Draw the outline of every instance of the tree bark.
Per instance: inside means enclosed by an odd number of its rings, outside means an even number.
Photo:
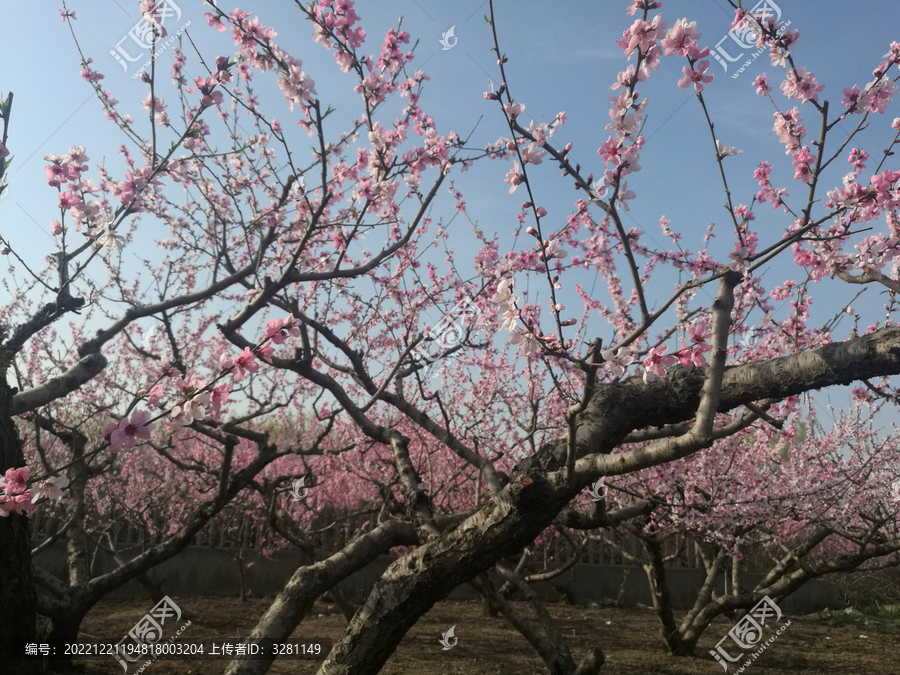
[[[13,513],[5,517],[0,517],[0,610],[0,660],[4,674],[17,675],[36,672],[36,663],[13,660],[23,655],[16,647],[18,642],[35,641],[37,632],[36,593],[32,582],[30,529],[27,516]],[[0,474],[11,468],[19,468],[25,465],[21,441],[14,420],[10,414],[12,397],[15,392],[6,384],[5,376],[0,378]]]
[[[675,618],[666,577],[662,550],[659,542],[651,539],[644,539],[643,542],[649,554],[651,562],[643,566],[649,582],[652,601],[660,621],[662,637],[673,655],[686,655]]]
[[[281,640],[289,637],[320,595],[394,546],[414,544],[417,540],[414,526],[409,523],[390,521],[380,525],[371,532],[358,537],[347,546],[327,559],[298,569],[247,638],[254,639],[266,638]],[[256,660],[238,658],[232,661],[226,670],[224,675],[263,675],[269,668],[274,659]]]

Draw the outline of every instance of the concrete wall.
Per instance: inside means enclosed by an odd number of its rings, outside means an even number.
[[[552,581],[536,584],[535,588],[543,600],[553,602],[568,599],[578,604],[618,601],[622,605],[651,604],[647,579],[642,568],[618,565],[579,564]],[[190,546],[175,557],[154,568],[148,575],[155,582],[162,582],[163,591],[174,596],[239,595],[240,581],[236,549],[218,549],[206,546]],[[244,571],[247,592],[256,596],[275,596],[301,562],[300,555],[293,551],[274,552],[269,558],[258,558],[254,550],[246,551],[245,564],[254,563]],[[777,604],[787,613],[806,613],[841,604],[837,589],[828,582],[816,580],[807,583],[801,589]],[[695,569],[669,568],[667,573],[673,605],[677,609],[689,609],[704,578],[704,572]],[[341,588],[359,603],[394,558],[383,556],[341,583]],[[65,550],[62,542],[36,556],[35,564],[61,577],[65,577]],[[122,599],[147,597],[147,591],[138,581],[131,581],[107,596]],[[109,556],[102,554],[95,559],[94,576],[115,568],[115,563]],[[454,589],[450,599],[476,599],[482,597],[467,584]],[[762,579],[762,575],[746,575],[744,583],[749,588]]]

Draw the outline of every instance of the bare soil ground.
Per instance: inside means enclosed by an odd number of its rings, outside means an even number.
[[[386,675],[542,675],[548,671],[526,640],[503,619],[483,616],[481,602],[440,602],[411,629],[381,672]],[[788,673],[858,675],[898,675],[900,671],[900,614],[881,611],[853,616],[841,613],[807,616],[789,616],[791,624],[746,671],[758,675],[783,675]],[[734,624],[721,617],[702,636],[696,658],[677,658],[666,655],[654,611],[644,608],[588,608],[559,604],[549,606],[577,661],[591,645],[599,645],[607,657],[602,673],[612,675],[722,675],[723,669],[707,654]],[[194,598],[174,598],[191,624],[180,637],[237,638],[247,635],[272,599]],[[90,612],[83,625],[82,638],[123,636],[154,603],[147,600],[103,601]],[[338,638],[347,623],[336,607],[318,601],[310,616],[298,627],[293,638]],[[155,675],[216,675],[224,673],[228,660],[167,661],[157,660],[143,672]],[[314,674],[321,662],[276,660],[269,672],[275,674]],[[111,659],[107,661],[85,661],[83,675],[124,675],[121,666]],[[438,640],[453,625],[459,641],[453,649],[443,650]],[[522,612],[529,612],[522,603],[516,603]],[[138,667],[130,666],[128,675],[132,675]],[[728,675],[738,670],[730,666]]]

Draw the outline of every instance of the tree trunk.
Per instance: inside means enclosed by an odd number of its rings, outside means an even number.
[[[684,656],[691,656],[688,646],[683,641],[678,627],[675,618],[666,577],[662,550],[658,541],[644,539],[644,544],[650,556],[651,563],[643,566],[648,578],[652,600],[661,624],[661,632],[664,640],[669,650],[673,655]]]
[[[0,611],[0,660],[5,675],[16,675],[37,672],[37,658],[34,663],[12,659],[22,656],[21,647],[16,650],[16,644],[36,641],[36,593],[32,582],[30,529],[27,516],[14,513],[0,519]],[[24,466],[23,448],[10,409],[13,390],[6,384],[5,377],[0,379],[0,472]]]

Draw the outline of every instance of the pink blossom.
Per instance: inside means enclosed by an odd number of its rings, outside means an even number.
[[[524,111],[526,105],[519,103],[508,103],[504,105],[504,108],[509,117],[513,120]]]
[[[62,234],[63,230],[62,226],[60,222],[56,220],[52,220],[50,223],[51,227],[51,231],[54,236],[58,236],[58,235]]]
[[[121,420],[116,429],[110,433],[111,452],[115,446],[116,450],[122,447],[133,448],[138,440],[149,440],[151,437],[152,424],[148,426],[147,422],[151,416],[149,412],[143,411],[138,411],[133,414],[130,420],[126,419]]]
[[[272,356],[274,355],[274,349],[267,343],[257,348],[256,352],[260,358],[266,362],[271,363]]]
[[[0,489],[3,489],[7,495],[15,495],[25,493],[28,481],[31,475],[31,470],[26,466],[17,469],[8,469],[5,473],[5,475],[0,484]]]
[[[748,256],[748,248],[744,246],[739,248],[735,251],[729,254],[729,258],[733,261],[728,264],[728,268],[734,271],[744,274],[749,274],[750,269],[750,264],[747,258]]]
[[[0,517],[6,517],[13,512],[20,514],[32,514],[36,509],[36,505],[32,503],[32,491],[29,489],[20,494],[14,495],[0,495]]]
[[[36,503],[41,497],[46,497],[51,500],[57,501],[62,498],[63,494],[62,490],[69,485],[69,479],[64,476],[47,478],[40,482],[36,488],[32,492],[32,503]]]
[[[522,331],[512,332],[509,339],[510,344],[518,345],[523,354],[527,356],[540,352],[541,343],[535,336],[528,332]]]
[[[727,146],[723,145],[718,139],[715,141],[717,153],[717,157],[722,158],[729,156],[734,156],[742,153],[742,151],[734,147]]]
[[[675,365],[679,359],[672,355],[664,355],[668,348],[667,344],[662,346],[649,349],[648,355],[642,362],[645,368],[643,379],[646,384],[655,381],[657,378],[665,376],[665,367]]]
[[[227,383],[222,383],[213,387],[210,397],[210,405],[212,409],[217,416],[220,414],[220,408],[223,403],[227,402],[229,394],[231,390],[231,385]]]
[[[205,393],[183,401],[172,409],[171,413],[173,418],[171,423],[176,427],[187,426],[191,424],[196,420],[203,420],[206,416],[206,408],[209,404],[210,400],[210,393]]]
[[[521,154],[524,163],[530,163],[536,165],[541,164],[543,157],[547,155],[546,151],[540,149],[536,143],[531,143],[522,149]]]
[[[815,156],[810,153],[807,146],[803,146],[800,152],[794,155],[792,163],[795,170],[794,178],[798,180],[809,181],[811,175],[810,164],[815,161]]]
[[[562,259],[568,256],[568,252],[565,250],[560,248],[560,242],[559,238],[555,238],[546,243],[544,250],[544,255],[547,260],[552,259]]]
[[[626,347],[620,347],[615,354],[609,349],[601,350],[601,355],[604,361],[604,366],[609,369],[614,377],[620,377],[624,375],[627,367],[634,363],[634,357]]]
[[[676,21],[672,28],[668,30],[667,37],[660,42],[665,49],[665,55],[669,56],[676,54],[681,57],[687,57],[690,45],[701,37],[702,33],[696,32],[697,22],[692,22],[688,23],[686,17]]]
[[[773,89],[767,84],[766,75],[764,72],[763,74],[758,76],[752,83],[756,88],[756,93],[761,96],[765,96]]]
[[[683,67],[683,76],[676,85],[680,88],[685,89],[693,84],[696,91],[701,92],[704,90],[703,84],[711,83],[714,79],[713,74],[706,75],[704,74],[707,70],[709,66],[709,60],[703,60],[696,64],[696,71],[687,66]]]
[[[805,67],[801,67],[794,70],[788,71],[785,81],[781,83],[781,88],[787,98],[792,99],[796,98],[801,99],[803,104],[808,101],[818,101],[818,93],[824,90],[824,85],[818,85],[815,81],[815,76],[811,73],[807,73]]]
[[[207,19],[209,27],[214,27],[220,32],[225,32],[228,28],[222,23],[221,16],[213,13],[206,12],[202,15]]]
[[[231,359],[224,356],[220,357],[220,365],[225,369],[233,368],[235,382],[243,380],[245,371],[251,373],[256,373],[260,367],[256,360],[256,355],[251,351],[249,347],[245,347],[242,353],[235,359]]]
[[[304,100],[309,100],[312,96],[317,94],[314,80],[305,73],[302,69],[302,61],[291,58],[289,64],[287,75],[278,79],[278,85],[285,97],[289,102],[291,111],[295,103],[302,106]],[[369,86],[373,86],[370,80],[368,84],[364,81],[364,86]],[[361,87],[356,87],[358,92]],[[370,92],[373,96],[375,92]]]
[[[519,166],[518,161],[514,161],[514,164],[505,177],[504,182],[511,184],[511,188],[509,190],[509,194],[512,194],[521,183],[524,182],[524,174],[519,171]]]

